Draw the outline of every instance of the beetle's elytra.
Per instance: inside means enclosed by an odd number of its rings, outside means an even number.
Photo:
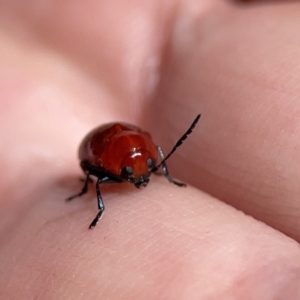
[[[177,142],[169,154],[165,158],[161,147],[155,145],[149,133],[134,125],[118,122],[105,124],[96,128],[86,135],[79,148],[79,155],[80,165],[86,176],[82,191],[67,198],[67,201],[71,200],[84,194],[88,191],[90,176],[94,176],[97,178],[96,187],[98,207],[99,211],[89,227],[90,229],[96,226],[103,213],[105,208],[100,191],[100,183],[119,183],[125,181],[131,182],[138,188],[148,185],[151,173],[156,172],[161,166],[163,175],[171,182],[179,186],[186,186],[184,183],[176,181],[169,175],[166,163],[166,161],[182,143],[192,131],[201,117],[200,113],[193,122],[187,131]],[[162,160],[158,163],[158,157]]]

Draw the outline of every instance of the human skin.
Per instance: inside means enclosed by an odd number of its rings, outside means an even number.
[[[300,299],[300,252],[298,242],[300,238],[300,151],[300,99],[299,49],[300,4],[295,2],[246,2],[209,0],[167,1],[62,1],[0,1],[0,104],[1,156],[0,205],[0,299],[194,299],[209,300]],[[80,190],[82,184],[78,179],[81,174],[76,155],[79,142],[89,130],[102,123],[119,120],[137,124],[151,133],[155,142],[167,152],[185,131],[199,112],[203,115],[194,131],[168,162],[171,175],[189,184],[185,189],[171,184],[161,176],[152,176],[147,188],[138,190],[131,184],[105,185],[101,189],[106,208],[103,218],[94,230],[88,230],[88,226],[97,213],[94,185],[86,195],[67,204],[63,199]]]

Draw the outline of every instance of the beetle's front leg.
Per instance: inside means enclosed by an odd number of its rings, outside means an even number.
[[[96,183],[97,200],[99,212],[98,213],[90,225],[89,228],[90,229],[94,228],[97,224],[101,217],[105,209],[104,203],[100,192],[100,183],[104,182],[103,179],[98,178],[97,182]]]
[[[169,174],[167,166],[165,161],[164,160],[164,154],[161,148],[162,147],[157,146],[157,150],[161,159],[162,163],[162,172],[164,176],[168,179],[168,181],[182,187],[184,186],[185,188],[186,184],[185,183],[174,180]]]

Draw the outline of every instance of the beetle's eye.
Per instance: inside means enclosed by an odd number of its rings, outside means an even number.
[[[126,180],[131,181],[134,177],[134,175],[133,168],[129,166],[125,166],[125,168],[124,166],[121,173],[121,177]]]
[[[132,175],[133,174],[133,170],[130,166],[126,166],[125,169],[125,170],[128,175]]]
[[[153,167],[154,164],[152,158],[148,158],[147,163],[147,164],[149,168]]]

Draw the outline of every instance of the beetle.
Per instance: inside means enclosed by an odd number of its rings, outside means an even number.
[[[89,184],[92,181],[89,176],[93,176],[97,177],[96,186],[97,200],[99,212],[90,224],[89,229],[95,228],[105,209],[104,203],[100,191],[100,184],[105,183],[120,183],[126,181],[132,183],[138,188],[147,186],[151,174],[158,171],[162,166],[162,174],[166,177],[168,181],[179,186],[186,186],[186,184],[175,180],[170,176],[167,168],[166,161],[182,143],[192,131],[200,119],[201,115],[199,113],[184,135],[180,138],[167,156],[165,157],[161,147],[155,145],[149,133],[134,125],[121,122],[115,122],[102,125],[89,132],[83,140],[79,148],[79,155],[80,165],[86,176],[84,182],[82,189],[80,192],[71,196],[65,200],[68,201],[81,196],[87,193]],[[158,155],[161,161],[157,164]]]

